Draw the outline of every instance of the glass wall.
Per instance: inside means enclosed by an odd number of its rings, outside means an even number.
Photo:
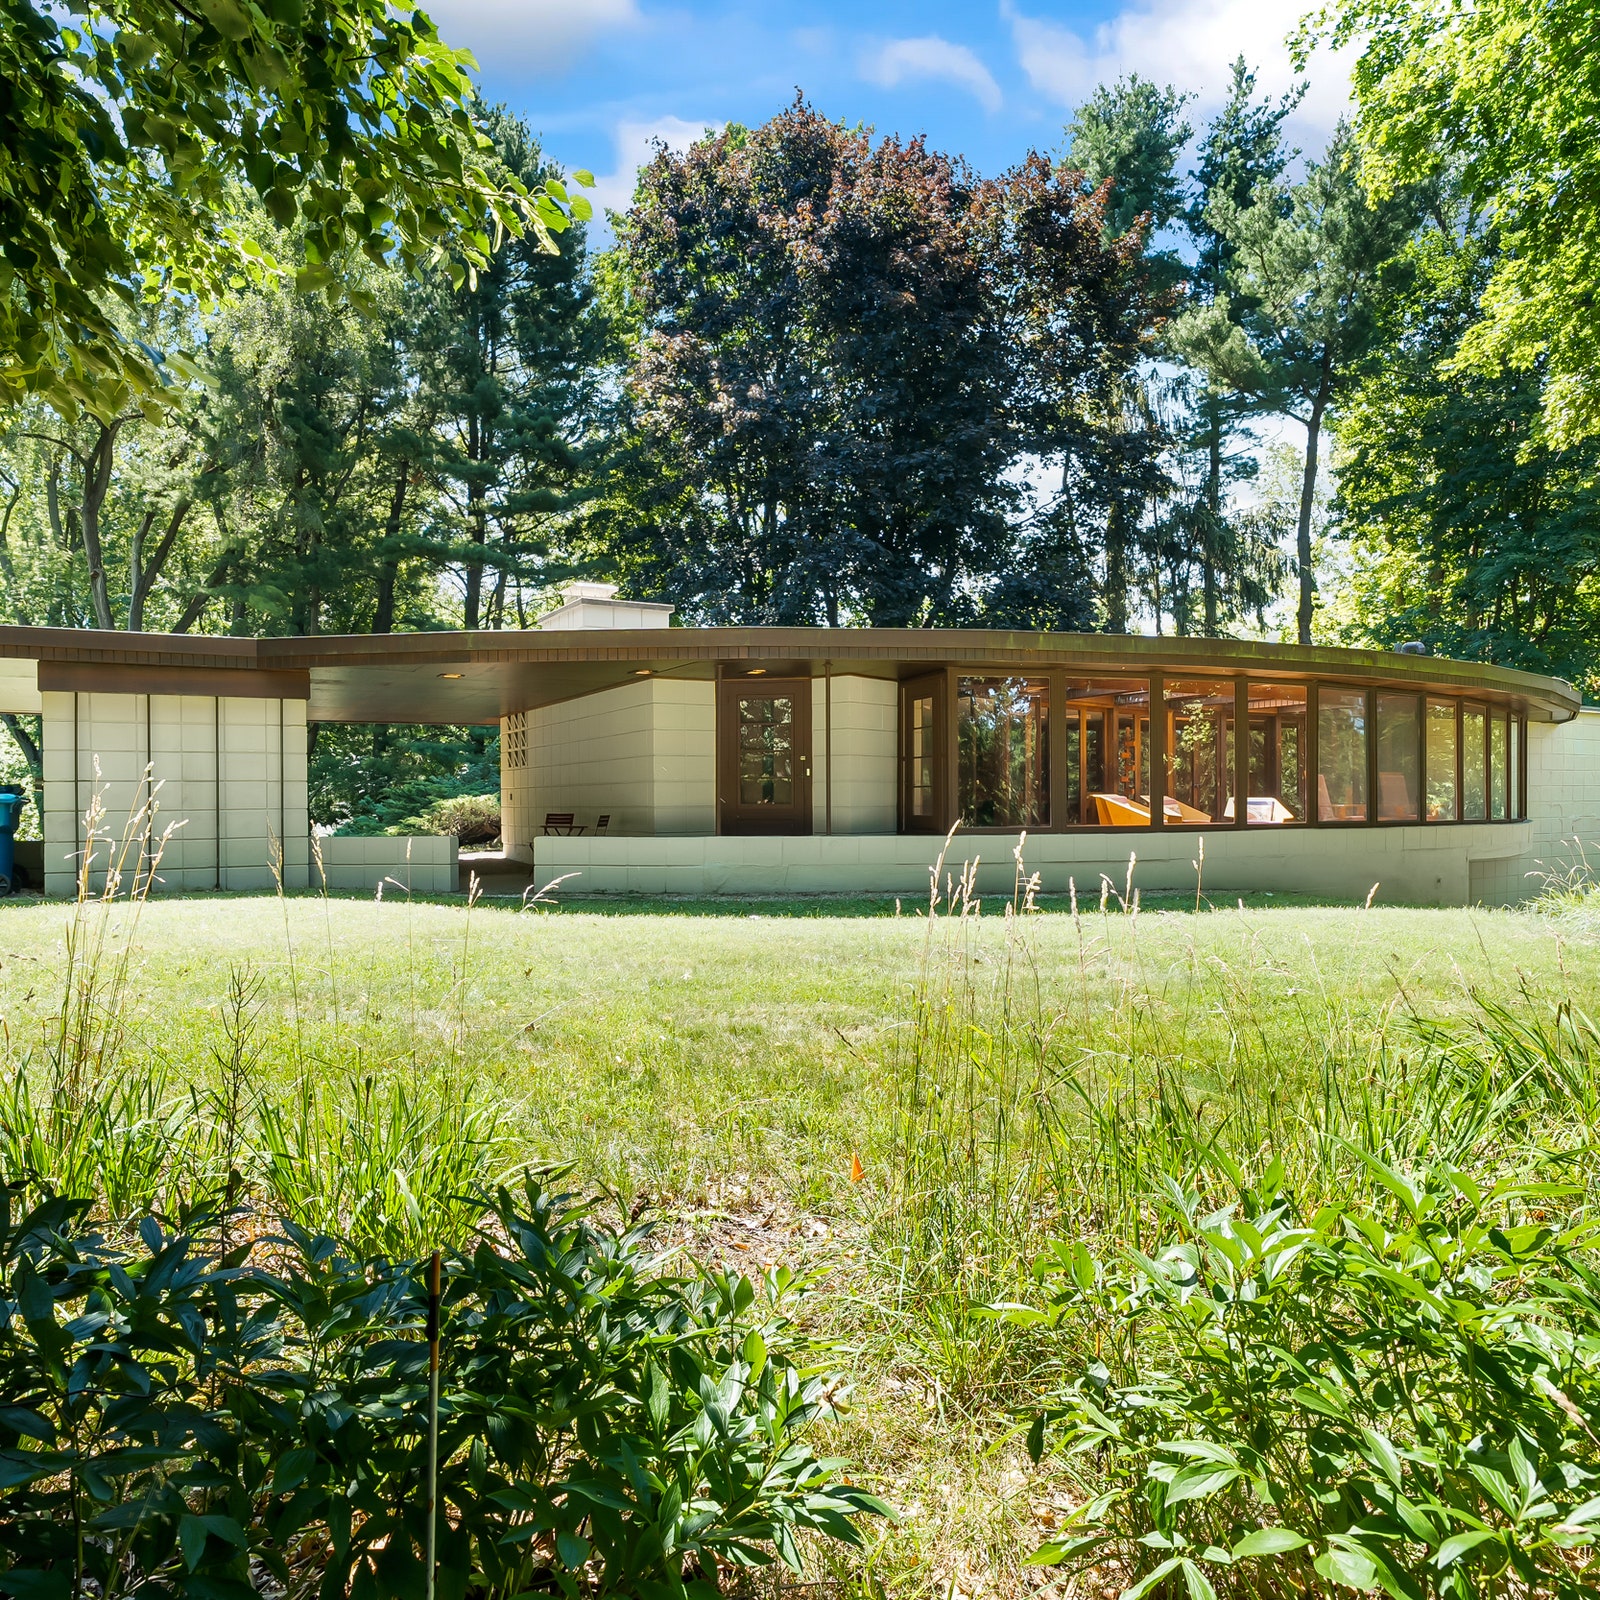
[[[1116,826],[1149,824],[1149,683],[1142,680],[1068,680],[1064,689],[1067,819],[1070,824]]]
[[[1364,821],[1367,817],[1367,697],[1365,691],[1323,687],[1318,690],[1318,817],[1320,821]]]
[[[935,749],[934,696],[928,695],[914,697],[906,704],[909,722],[908,777],[909,812],[914,819],[930,819],[935,812]]]
[[[1487,710],[1482,704],[1464,703],[1462,707],[1462,746],[1461,769],[1462,778],[1461,817],[1463,821],[1484,821],[1487,816]]]
[[[1425,728],[1426,772],[1425,795],[1427,821],[1456,821],[1458,814],[1457,751],[1457,701],[1430,699],[1427,703]]]
[[[1208,823],[1233,814],[1235,681],[1225,680],[1170,680],[1165,686],[1167,745],[1166,820],[1170,823]]]
[[[958,809],[962,821],[969,827],[1033,827],[1049,825],[1049,749],[1048,682],[1042,678],[995,678],[958,678],[957,684]]]
[[[1306,754],[1307,690],[1302,686],[1251,683],[1248,687],[1249,777],[1247,812],[1249,824],[1302,823],[1308,818]]]
[[[1514,820],[1526,817],[1526,801],[1523,784],[1521,754],[1522,750],[1523,724],[1519,718],[1512,716],[1509,720],[1509,747],[1508,770],[1510,815]]]
[[[1422,722],[1422,696],[1384,691],[1376,695],[1377,731],[1377,818],[1382,821],[1417,821],[1420,817]]]
[[[1508,743],[1507,718],[1503,711],[1496,710],[1490,717],[1490,785],[1489,807],[1491,820],[1506,820],[1508,813],[1509,782],[1508,777]]]

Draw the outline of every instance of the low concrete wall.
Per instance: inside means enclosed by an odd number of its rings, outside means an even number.
[[[1040,872],[1042,892],[1061,895],[1073,884],[1083,898],[1098,899],[1102,875],[1122,889],[1134,854],[1133,884],[1144,890],[1194,890],[1201,837],[1205,842],[1203,889],[1213,896],[1259,891],[1309,894],[1345,902],[1363,901],[1376,883],[1379,903],[1464,905],[1492,863],[1507,880],[1529,856],[1530,830],[1526,823],[1463,826],[1325,829],[1280,828],[1218,831],[1030,836],[1023,850],[1026,868]],[[562,888],[571,893],[706,894],[850,892],[924,896],[944,841],[927,836],[878,835],[845,837],[541,838],[534,842],[534,876],[542,882],[573,873]],[[958,834],[946,857],[946,873],[957,877],[965,860],[978,860],[978,886],[985,893],[1006,892],[1013,884],[1015,836]]]
[[[312,887],[322,888],[323,875],[329,890],[362,890],[376,893],[381,882],[385,897],[408,892],[423,894],[452,894],[458,887],[458,840],[453,837],[423,836],[383,836],[373,837],[328,836],[316,841],[324,873],[320,877],[313,857]]]

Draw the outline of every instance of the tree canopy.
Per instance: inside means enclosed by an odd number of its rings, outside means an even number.
[[[474,123],[470,56],[444,45],[426,14],[377,0],[63,0],[58,4],[0,1],[0,405],[37,393],[69,417],[83,408],[108,420],[131,403],[154,403],[182,363],[141,336],[129,317],[145,293],[214,301],[233,284],[286,270],[265,245],[257,215],[294,232],[302,246],[294,277],[300,288],[337,288],[352,253],[413,272],[424,262],[448,261],[458,279],[486,265],[502,237],[531,230],[544,240],[589,208],[557,182],[535,193],[495,161],[492,140]]]

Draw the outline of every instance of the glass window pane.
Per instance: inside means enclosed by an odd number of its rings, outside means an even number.
[[[1512,715],[1509,724],[1508,778],[1510,797],[1510,817],[1521,820],[1526,814],[1521,771],[1521,756],[1524,727],[1522,719]]]
[[[1385,692],[1377,695],[1377,719],[1378,819],[1388,821],[1417,821],[1419,817],[1421,723],[1421,697],[1415,694]]]
[[[958,746],[958,804],[963,822],[974,827],[1043,826],[1049,823],[1049,789],[1048,684],[1046,679],[1002,678],[963,678],[958,680],[957,730]]]
[[[1301,823],[1307,818],[1306,775],[1304,764],[1307,692],[1303,686],[1252,683],[1248,686],[1250,754],[1248,820],[1251,825]]]
[[[1164,687],[1167,743],[1166,821],[1171,824],[1208,823],[1232,812],[1232,740],[1235,688],[1232,680],[1169,680]]]
[[[740,696],[738,703],[738,771],[740,804],[746,806],[787,806],[794,803],[794,749],[793,700],[786,696]]]
[[[1497,711],[1490,719],[1490,815],[1493,820],[1505,820],[1507,816],[1508,790],[1507,758],[1508,754],[1507,721],[1505,713]]]
[[[1455,700],[1430,700],[1426,706],[1426,816],[1429,821],[1457,821],[1457,714]]]
[[[934,700],[932,696],[915,698],[910,704],[910,803],[912,817],[923,818],[932,817],[934,809]]]
[[[1367,717],[1366,696],[1363,691],[1323,687],[1318,691],[1318,814],[1321,821],[1356,821],[1367,819]]]
[[[1483,821],[1486,817],[1487,738],[1485,706],[1467,703],[1462,707],[1462,792],[1461,817],[1467,821]]]
[[[1107,826],[1148,825],[1149,684],[1141,680],[1079,680],[1065,684],[1064,698],[1069,766],[1067,789],[1071,803],[1068,816],[1071,823]]]

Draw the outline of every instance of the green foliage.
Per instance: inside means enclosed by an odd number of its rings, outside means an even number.
[[[1454,368],[1495,381],[1506,371],[1546,373],[1539,416],[1549,442],[1559,449],[1600,432],[1600,335],[1593,312],[1592,286],[1600,277],[1600,149],[1592,133],[1600,107],[1600,83],[1594,71],[1594,12],[1587,0],[1495,0],[1466,6],[1448,0],[1346,0],[1331,6],[1334,40],[1360,42],[1352,77],[1360,109],[1359,133],[1368,181],[1377,194],[1393,194],[1421,181],[1454,176],[1504,242],[1481,295],[1484,314],[1451,358]]]
[[[437,801],[421,814],[404,820],[393,832],[455,836],[462,848],[488,846],[499,840],[501,832],[501,801],[498,793],[454,797]]]
[[[236,282],[287,271],[260,243],[243,198],[251,194],[277,225],[302,232],[307,257],[294,276],[301,289],[336,288],[344,260],[359,251],[375,262],[397,261],[407,273],[447,255],[458,277],[486,264],[503,235],[531,230],[545,241],[588,207],[555,183],[534,194],[500,170],[472,116],[471,57],[444,45],[425,13],[399,11],[383,0],[285,0],[261,5],[212,0],[189,12],[146,0],[76,0],[58,10],[6,0],[0,32],[0,78],[13,87],[0,112],[0,401],[39,393],[68,418],[85,409],[107,420],[130,405],[149,405],[170,380],[193,369],[128,336],[115,305],[135,306],[141,289],[212,301]]]
[[[1439,222],[1418,234],[1402,251],[1378,301],[1379,335],[1371,358],[1362,364],[1336,425],[1343,454],[1336,511],[1354,550],[1354,572],[1340,603],[1345,641],[1389,646],[1415,637],[1442,654],[1558,674],[1593,692],[1600,632],[1600,495],[1596,474],[1600,453],[1591,440],[1556,449],[1540,425],[1547,393],[1543,368],[1463,366],[1453,358],[1483,323],[1482,300],[1503,254],[1495,233],[1478,228],[1466,207],[1446,193],[1438,201]]]
[[[479,727],[324,725],[317,727],[310,764],[310,812],[313,822],[347,834],[378,835],[390,830],[409,831],[407,823],[440,802],[499,790],[499,736]]]
[[[1063,1240],[1037,1266],[1043,1304],[1003,1309],[1005,1319],[1074,1330],[1064,1392],[1035,1422],[1029,1445],[1037,1460],[1048,1436],[1088,1495],[1064,1535],[1036,1552],[1037,1562],[1114,1570],[1138,1596],[1181,1574],[1191,1595],[1382,1590],[1393,1597],[1470,1596],[1515,1588],[1572,1598],[1592,1591],[1600,1523],[1600,1284],[1593,1224],[1556,1221],[1566,1186],[1504,1181],[1481,1187],[1466,1171],[1441,1162],[1412,1173],[1360,1152],[1369,1179],[1355,1196],[1306,1210],[1275,1163],[1254,1185],[1233,1168],[1234,1193],[1219,1206],[1171,1177],[1159,1197],[1154,1237],[1144,1248],[1096,1252]]]
[[[53,1198],[18,1216],[7,1190],[0,1254],[0,1585],[15,1595],[162,1592],[203,1597],[247,1591],[256,1564],[289,1593],[408,1598],[422,1585],[426,1263],[359,1257],[330,1238],[290,1226],[267,1264],[250,1244],[229,1246],[227,1221],[198,1215],[175,1234],[148,1218],[127,1244],[83,1230],[83,1204]],[[817,1351],[793,1333],[779,1305],[793,1280],[672,1276],[644,1251],[640,1234],[613,1232],[532,1176],[517,1196],[501,1189],[477,1243],[447,1255],[442,1329],[440,1594],[538,1589],[648,1596],[716,1593],[716,1564],[800,1566],[799,1533],[859,1544],[855,1518],[888,1510],[812,1453],[803,1435],[831,1412]]]

